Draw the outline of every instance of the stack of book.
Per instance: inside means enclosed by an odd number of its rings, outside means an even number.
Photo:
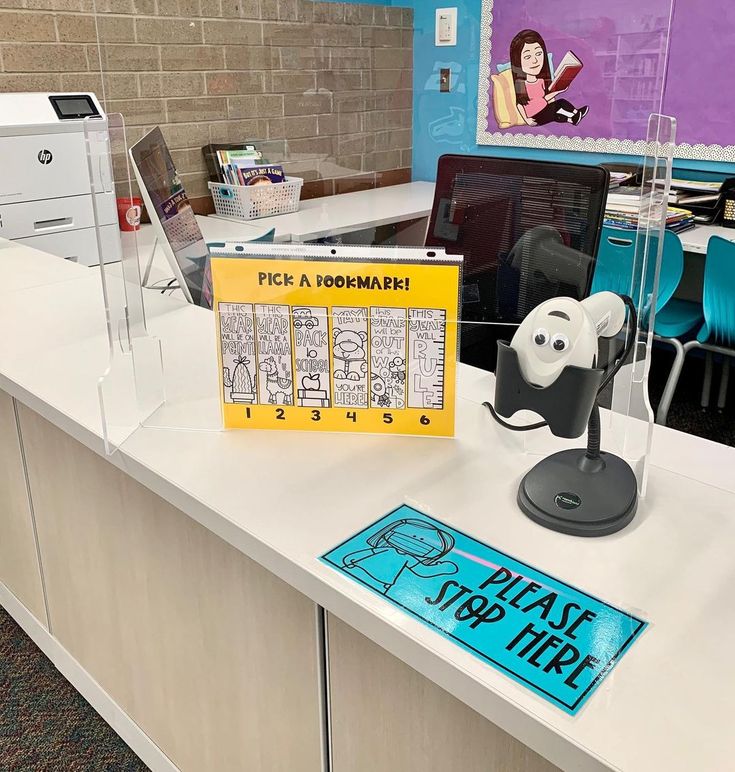
[[[243,169],[250,168],[262,162],[262,154],[251,145],[241,149],[217,150],[216,155],[223,181],[233,184],[244,184],[241,180],[241,173]]]
[[[640,187],[622,187],[608,195],[604,218],[604,225],[632,230],[637,230],[640,215],[641,203]],[[685,209],[668,206],[666,216],[666,228],[676,233],[680,233],[694,227],[695,221],[693,213]],[[652,216],[656,216],[655,210]]]
[[[263,184],[282,183],[285,179],[285,174],[282,166],[268,163],[254,145],[220,145],[210,144],[202,149],[209,171],[210,181],[234,185],[245,186]]]
[[[723,196],[724,182],[710,181],[672,179],[668,203],[689,208],[693,211],[697,223],[712,223],[718,220],[721,214],[723,206]]]
[[[687,209],[668,206],[666,228],[676,233],[680,233],[689,230],[695,226],[695,218],[693,213]]]
[[[669,199],[669,203],[679,204],[692,203],[704,203],[705,200],[712,201],[716,201],[719,197],[723,183],[715,181],[704,181],[672,179],[670,188]]]
[[[618,189],[622,186],[627,185],[633,181],[635,175],[631,172],[615,171],[611,171],[610,174],[609,190]]]

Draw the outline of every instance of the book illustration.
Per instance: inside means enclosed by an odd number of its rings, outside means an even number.
[[[333,307],[332,351],[334,366],[334,402],[336,406],[364,408],[368,407],[368,365],[367,356],[368,334],[368,308]]]
[[[450,553],[456,544],[453,536],[447,532],[419,519],[405,518],[390,523],[366,540],[366,547],[344,556],[341,564],[349,573],[379,592],[387,595],[406,570],[418,578],[427,578],[458,573],[458,566],[452,561],[442,559]]]
[[[297,404],[301,407],[317,407],[326,408],[331,406],[330,377],[330,353],[328,323],[328,311],[326,307],[293,307],[291,315],[294,335],[295,351],[295,369],[297,385]]]
[[[255,342],[253,308],[253,304],[219,303],[217,307],[219,324],[220,347],[222,360],[223,396],[226,403],[254,404],[257,396],[255,378]]]
[[[408,393],[408,408],[440,409],[444,408],[446,338],[446,311],[442,309],[419,309],[413,308],[408,310],[408,369],[407,373]]]
[[[405,408],[407,327],[406,308],[371,307],[370,312],[370,372],[371,407],[401,409]]]
[[[583,63],[572,51],[568,51],[564,56],[556,69],[554,73],[554,78],[548,89],[550,93],[559,93],[567,89],[583,68]]]
[[[525,125],[533,127],[546,125],[554,122],[578,125],[587,114],[589,109],[587,105],[577,107],[566,99],[559,97],[566,91],[583,68],[583,62],[571,51],[567,52],[557,67],[556,76],[552,77],[551,57],[541,33],[531,29],[524,29],[516,34],[510,44],[510,66],[499,65],[500,73],[492,76],[493,88],[493,108],[499,128],[508,128]]]
[[[293,405],[293,383],[292,350],[290,316],[290,307],[285,305],[255,304],[255,315],[258,369],[258,392],[260,404]]]
[[[238,167],[238,176],[240,180],[240,184],[245,186],[281,183],[285,181],[285,174],[282,166],[276,165],[264,165],[260,166],[253,166],[249,168],[242,167]]]

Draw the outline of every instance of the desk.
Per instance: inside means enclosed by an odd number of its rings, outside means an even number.
[[[276,230],[276,241],[306,242],[322,238],[409,220],[429,217],[432,208],[435,184],[430,182],[414,182],[404,184],[302,201],[296,213],[258,219],[252,223],[269,229],[273,226]],[[210,214],[210,218],[221,222],[225,219]]]
[[[302,201],[298,212],[244,222],[216,216],[196,216],[206,241],[234,240],[253,240],[274,228],[276,243],[304,242],[426,217],[430,214],[433,202],[434,184],[425,181]],[[148,261],[155,237],[152,225],[142,225],[138,237],[138,248],[142,275]],[[156,249],[149,284],[168,279],[173,275],[160,245]],[[425,232],[423,225],[414,240],[416,244],[423,244]]]
[[[697,254],[706,254],[708,241],[713,236],[718,236],[731,241],[735,241],[735,229],[721,226],[702,225],[698,225],[692,229],[680,234],[680,239],[685,252]]]
[[[731,602],[735,450],[656,426],[648,495],[630,529],[607,538],[583,541],[544,530],[520,514],[515,503],[516,482],[533,461],[519,450],[518,440],[492,423],[481,403],[494,391],[491,374],[459,366],[456,439],[138,429],[112,457],[104,457],[95,381],[106,365],[108,345],[96,272],[69,265],[68,280],[38,287],[35,278],[53,258],[21,245],[3,246],[8,273],[33,277],[2,296],[0,325],[14,333],[0,339],[0,468],[20,472],[14,488],[0,487],[0,600],[64,674],[155,771],[323,772],[328,730],[334,772],[519,769],[548,772],[553,769],[681,772],[731,769],[730,722],[735,709],[733,646],[735,611]],[[650,626],[577,717],[569,717],[363,588],[328,569],[316,557],[405,500],[494,546],[599,597],[643,615]],[[216,372],[212,313],[147,292],[149,330],[163,341],[165,358],[188,362],[192,386]]]

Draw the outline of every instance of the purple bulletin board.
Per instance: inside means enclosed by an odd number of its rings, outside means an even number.
[[[735,162],[735,101],[732,97],[732,61],[727,52],[735,50],[735,0],[483,0],[477,143],[486,144],[638,154],[644,154],[648,117],[654,111],[673,116],[678,122],[676,157]],[[569,51],[583,64],[566,91],[555,96],[548,93],[555,71]]]

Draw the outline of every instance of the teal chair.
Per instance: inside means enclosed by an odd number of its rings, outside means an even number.
[[[712,236],[708,242],[705,266],[703,294],[703,312],[704,322],[695,339],[684,345],[684,356],[696,347],[706,351],[704,384],[702,394],[702,407],[708,407],[712,380],[713,354],[723,355],[723,369],[718,398],[718,409],[724,409],[729,382],[730,360],[735,354],[735,243],[718,236]],[[683,366],[683,360],[672,369],[666,389],[669,394],[669,403],[675,391]]]
[[[255,242],[273,243],[276,229],[272,228],[257,238],[249,240]]]
[[[683,249],[679,237],[671,231],[665,231],[654,328],[654,332],[663,338],[676,338],[687,333],[701,323],[703,316],[701,304],[677,299],[673,297],[682,277],[684,264]],[[629,230],[605,226],[602,231],[591,292],[608,290],[622,294],[631,294],[631,283],[636,250],[635,245],[636,233]],[[654,236],[649,250],[655,254],[658,239]]]
[[[697,327],[703,320],[702,304],[673,298],[682,276],[684,265],[683,249],[679,237],[668,229],[664,234],[664,240],[654,323],[654,336],[657,341],[671,345],[676,352],[672,372],[681,370],[685,356],[685,348],[679,338]],[[629,230],[605,226],[602,231],[591,292],[606,290],[628,295],[637,293],[632,287],[632,277],[636,254],[636,233]],[[657,422],[665,424],[673,393],[666,391],[672,382],[670,374],[657,414]],[[654,237],[648,250],[656,255],[658,238]]]

